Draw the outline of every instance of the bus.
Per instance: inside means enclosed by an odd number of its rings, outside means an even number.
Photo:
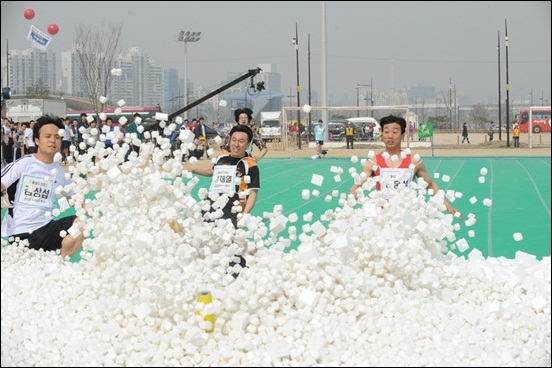
[[[537,134],[541,132],[551,132],[551,106],[545,106],[541,107],[531,107],[532,120],[532,124],[529,125],[530,109],[528,108],[522,108],[517,119],[519,126],[521,132],[528,132],[530,125],[532,126],[532,132]]]
[[[119,114],[115,114],[117,108],[113,107],[109,107],[102,111],[106,114],[106,118],[111,117],[115,125],[119,125],[119,119],[124,116],[125,116],[128,122],[132,122],[134,113],[139,113],[143,121],[146,119],[154,119],[156,114],[162,112],[160,106],[159,105],[155,106],[124,106],[120,108],[121,110]],[[72,121],[76,119],[80,119],[80,115],[83,113],[95,117],[97,120],[96,112],[93,110],[76,110],[68,109],[66,113],[66,118],[68,118]],[[101,113],[101,112],[98,112],[98,116]]]

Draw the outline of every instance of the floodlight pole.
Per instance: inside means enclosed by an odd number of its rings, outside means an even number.
[[[184,55],[184,90],[185,88],[184,95],[184,106],[188,106],[188,96],[187,73],[187,42],[197,42],[200,40],[200,36],[201,32],[181,31],[178,38],[178,41],[184,42],[185,46]],[[188,119],[188,114],[186,110],[184,113],[184,119]]]
[[[312,106],[311,91],[311,67],[310,69],[311,61],[310,39],[310,32],[308,35],[308,100],[309,106]],[[308,143],[310,143],[310,135],[312,131],[312,111],[309,111],[308,125],[307,142]]]
[[[300,106],[300,92],[299,69],[299,63],[298,40],[298,32],[297,21],[296,23],[296,33],[295,38],[292,39],[292,43],[293,43],[295,47],[296,57],[296,70],[297,84],[296,89],[297,105],[298,109],[297,113],[298,135],[298,149],[301,149],[301,141],[302,139],[301,134],[301,130],[300,113],[301,115]]]
[[[449,119],[450,119],[449,123],[450,127],[450,131],[452,132],[453,119],[452,118],[452,84],[451,77],[449,77]]]
[[[498,42],[497,46],[498,62],[498,108],[499,130],[499,141],[503,140],[502,139],[501,137],[502,123],[501,102],[501,86],[500,65],[500,33],[498,30]]]
[[[509,93],[510,87],[509,83],[508,62],[508,40],[507,25],[507,21],[505,18],[505,41],[506,69],[506,142],[506,146],[510,148],[509,133]]]

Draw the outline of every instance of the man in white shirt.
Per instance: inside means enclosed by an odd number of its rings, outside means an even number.
[[[28,123],[24,122],[22,126],[24,135],[24,152],[25,154],[29,154],[36,153],[36,145],[33,138],[33,132]]]
[[[58,130],[65,129],[61,121],[48,116],[40,117],[34,127],[34,142],[37,147],[37,153],[26,155],[2,169],[1,177],[2,207],[9,201],[6,195],[6,190],[12,186],[16,186],[13,207],[9,211],[12,218],[8,222],[7,235],[18,241],[28,240],[28,248],[50,251],[60,250],[61,256],[71,256],[79,250],[85,237],[78,225],[80,220],[74,215],[56,219],[52,218],[52,213],[56,206],[56,189],[60,188],[63,195],[69,195],[68,188],[72,181],[65,178],[65,171],[54,159],[55,154],[59,152],[61,147],[61,137]]]

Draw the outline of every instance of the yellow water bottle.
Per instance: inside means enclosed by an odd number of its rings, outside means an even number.
[[[212,303],[212,296],[210,292],[208,291],[203,291],[205,292],[201,292],[197,299],[197,303],[202,303],[206,305]],[[203,320],[210,322],[212,325],[211,329],[210,329],[205,332],[209,333],[213,332],[215,323],[215,315],[213,314],[207,314],[203,316]],[[202,316],[202,312],[198,309],[196,312],[197,315]]]

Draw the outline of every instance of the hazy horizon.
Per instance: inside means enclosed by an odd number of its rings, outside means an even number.
[[[496,102],[498,97],[498,60],[497,47],[500,41],[501,93],[504,102],[506,87],[505,20],[509,29],[508,68],[511,100],[533,100],[533,104],[550,103],[551,77],[551,2],[349,2],[326,2],[327,89],[328,100],[345,101],[350,105],[356,105],[357,84],[373,84],[373,89],[389,91],[418,86],[434,87],[437,94],[449,90],[450,82],[460,96],[467,96],[474,102]],[[26,49],[32,46],[26,38],[31,24],[46,32],[48,24],[57,24],[60,32],[54,36],[49,48],[57,53],[71,49],[77,25],[100,25],[104,21],[123,24],[123,30],[119,45],[122,52],[135,45],[152,59],[155,66],[178,69],[180,78],[184,76],[184,43],[176,41],[180,31],[202,31],[200,42],[188,43],[187,62],[188,79],[198,88],[211,89],[230,79],[230,75],[241,74],[261,64],[275,64],[280,75],[283,94],[296,89],[296,56],[292,40],[297,22],[299,35],[299,70],[301,90],[308,89],[308,40],[310,36],[310,74],[312,90],[321,95],[322,34],[322,1],[301,1],[291,3],[269,2],[121,2],[35,2],[2,1],[1,55],[5,57],[7,49]],[[28,7],[35,11],[35,19],[27,20],[23,14]],[[301,95],[301,104],[308,102],[306,94]],[[3,86],[6,65],[2,65]]]

